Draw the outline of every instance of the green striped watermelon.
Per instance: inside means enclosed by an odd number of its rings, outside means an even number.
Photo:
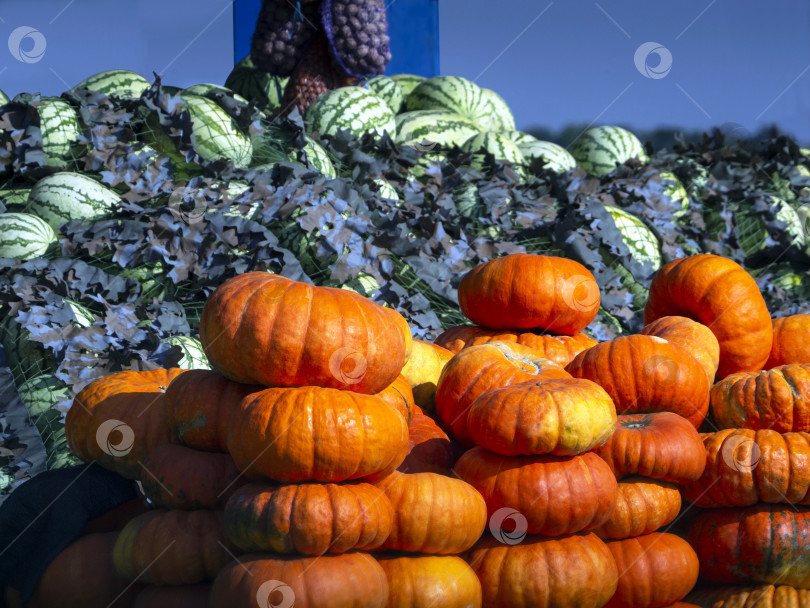
[[[373,180],[373,182],[377,187],[380,198],[395,201],[399,201],[400,197],[395,187],[387,180],[383,178],[378,178]]]
[[[0,91],[0,106],[4,105],[10,102],[11,100],[6,93],[4,93],[1,89]]]
[[[461,148],[466,152],[472,152],[485,151],[491,153],[497,160],[504,160],[516,164],[523,164],[525,161],[524,155],[518,147],[508,136],[502,133],[489,131],[474,135],[462,144]]]
[[[764,221],[751,205],[740,203],[732,212],[735,228],[735,233],[739,246],[748,257],[760,252],[772,245],[772,241]],[[775,209],[775,217],[786,224],[784,231],[791,237],[789,243],[801,247],[805,246],[806,240],[804,229],[804,224],[798,212],[788,203],[772,195],[768,195],[770,209]]]
[[[489,102],[491,109],[488,114],[484,119],[484,126],[487,130],[494,131],[513,131],[516,129],[515,120],[511,110],[505,100],[497,93],[490,89],[482,88],[482,92]]]
[[[373,276],[361,271],[358,276],[344,283],[340,288],[357,293],[365,297],[370,297],[376,292],[380,290],[381,286]]]
[[[445,146],[460,146],[472,137],[481,132],[478,126],[471,120],[461,115],[443,110],[424,110],[405,112],[396,116],[396,130],[395,141],[402,145],[422,145],[426,150],[437,144]]]
[[[111,97],[130,99],[138,98],[150,87],[150,83],[142,76],[134,72],[126,70],[109,70],[90,76],[73,87],[69,92],[75,92],[81,89],[85,88],[91,91],[99,92]]]
[[[307,109],[305,119],[311,132],[335,136],[340,130],[348,130],[358,137],[367,132],[375,132],[380,135],[385,131],[393,135],[396,126],[393,112],[385,101],[369,90],[355,86],[347,86],[338,88],[321,95]]]
[[[615,169],[617,165],[622,164],[631,158],[637,158],[646,163],[647,158],[643,145],[630,131],[617,126],[603,126],[589,129],[575,141],[571,149],[571,153],[580,165],[591,174],[597,176],[606,175]]]
[[[8,188],[0,189],[0,202],[5,206],[7,210],[20,211],[24,211],[27,204],[31,189],[31,188],[14,187],[12,188]]]
[[[515,144],[521,145],[539,141],[536,137],[527,133],[520,131],[514,130],[510,130],[505,132]]]
[[[677,213],[681,213],[687,211],[690,205],[690,201],[688,193],[683,184],[677,176],[670,171],[663,170],[658,173],[664,186],[663,194],[677,204],[680,204],[681,208]]]
[[[25,260],[43,256],[50,246],[57,241],[57,236],[52,228],[46,221],[35,215],[27,213],[17,213],[11,212],[0,214],[0,258],[12,258]]]
[[[253,148],[250,138],[242,133],[233,119],[221,108],[214,102],[207,98],[197,95],[182,93],[181,98],[190,114],[193,129],[192,140],[195,151],[205,160],[213,161],[225,158],[231,160],[238,167],[247,167],[250,163],[253,152]]]
[[[532,138],[534,141],[524,139],[522,143],[518,143],[518,147],[528,162],[538,158],[544,159],[545,163],[544,168],[550,169],[558,173],[564,173],[576,167],[576,160],[566,149],[559,145],[552,142],[536,140]]]
[[[455,113],[471,120],[478,125],[480,130],[487,130],[492,108],[490,98],[484,94],[482,88],[467,79],[456,76],[437,76],[427,80],[419,85],[407,98],[406,107],[408,111],[429,110],[443,110]]]
[[[226,87],[219,85],[207,83],[201,83],[199,84],[192,85],[180,91],[181,95],[196,95],[208,98],[216,102],[215,94],[233,95],[235,100],[248,105],[248,100],[242,96]]]
[[[43,97],[36,106],[40,121],[40,126],[42,137],[42,144],[47,166],[64,166],[72,157],[71,150],[78,145],[77,141],[82,133],[82,129],[78,112],[68,102],[56,97]]]
[[[248,55],[234,67],[225,82],[225,87],[255,103],[257,107],[267,113],[273,112],[279,108],[283,94],[288,78],[281,78],[261,71],[257,69]]]
[[[70,396],[69,388],[60,380],[49,374],[40,374],[32,377],[24,382],[17,388],[22,400],[32,417],[47,413],[57,402],[69,400]]]
[[[302,150],[308,162],[312,165],[325,176],[329,178],[337,178],[337,172],[327,150],[307,134],[306,138],[307,143]],[[295,158],[290,160],[296,160]]]
[[[425,77],[416,75],[403,73],[403,74],[392,75],[391,79],[399,85],[403,95],[403,106],[399,111],[404,111],[404,105],[407,101],[408,96],[413,92],[413,90],[427,79]]]
[[[179,346],[183,355],[177,365],[180,369],[211,369],[209,361],[203,351],[202,345],[198,339],[192,337],[180,335],[176,335],[161,339],[162,343]]]
[[[72,219],[96,220],[110,215],[120,201],[118,194],[85,174],[70,172],[60,172],[42,178],[32,188],[27,205],[29,212],[37,214],[56,229],[62,224]]]
[[[618,207],[605,204],[605,209],[610,213],[616,227],[622,235],[624,241],[630,250],[633,257],[641,263],[648,262],[652,264],[654,271],[661,267],[662,261],[659,242],[656,236],[644,222],[634,215]]]
[[[405,102],[405,96],[399,84],[390,77],[383,75],[379,75],[368,80],[368,86],[372,92],[384,100],[395,114],[399,113],[402,109]]]

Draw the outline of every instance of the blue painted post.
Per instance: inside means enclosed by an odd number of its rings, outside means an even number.
[[[387,7],[392,58],[386,71],[387,74],[408,73],[429,77],[439,74],[439,33],[438,0],[389,0]],[[235,64],[249,54],[252,35],[261,6],[262,0],[235,0],[233,8],[234,54]]]

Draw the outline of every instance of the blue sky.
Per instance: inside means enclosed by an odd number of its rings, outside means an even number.
[[[810,3],[800,0],[786,0],[768,5],[756,0],[682,0],[675,2],[556,0],[439,0],[441,73],[461,75],[499,92],[511,106],[521,129],[536,125],[557,129],[570,122],[619,123],[641,130],[667,124],[692,129],[733,122],[752,130],[773,121],[807,145],[810,141]],[[21,91],[57,94],[89,75],[110,68],[132,69],[151,79],[152,71],[165,73],[165,82],[181,87],[200,82],[223,83],[233,63],[233,25],[230,4],[227,0],[3,0],[0,4],[0,41],[6,41],[20,27],[36,28],[42,35],[46,48],[38,62],[19,61],[5,45],[0,45],[0,88],[12,95]],[[648,41],[660,44],[671,56],[671,69],[662,78],[646,78],[634,64],[635,50]],[[640,65],[654,75],[659,55],[652,54]],[[34,40],[23,41],[23,51],[31,51]]]

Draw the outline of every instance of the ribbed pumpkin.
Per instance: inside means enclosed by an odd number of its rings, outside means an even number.
[[[618,584],[618,571],[611,553],[604,542],[591,532],[557,538],[527,537],[520,544],[506,545],[493,538],[482,539],[469,553],[467,559],[481,582],[484,606],[503,608],[602,608],[614,594]]]
[[[403,375],[399,375],[390,385],[377,394],[377,396],[394,408],[403,416],[407,425],[410,421],[414,404],[415,406],[413,392],[409,383]]]
[[[439,379],[435,399],[437,414],[444,426],[452,431],[455,439],[466,447],[474,445],[466,426],[469,408],[477,397],[490,389],[519,383],[557,378],[570,378],[570,374],[558,366],[536,355],[532,349],[513,343],[494,342],[464,349],[453,357],[445,366]]]
[[[788,364],[810,364],[810,314],[798,314],[779,318],[773,320],[773,340],[769,358],[765,365],[765,370]]]
[[[480,608],[482,599],[481,585],[475,573],[463,559],[452,555],[437,556],[427,555],[387,557],[378,556],[378,560],[388,578],[389,596],[386,608]]]
[[[668,263],[658,270],[651,283],[644,315],[645,325],[663,316],[684,316],[695,320],[710,328],[719,341],[720,359],[717,374],[720,378],[739,371],[753,371],[761,369],[768,359],[772,344],[773,330],[769,312],[755,280],[737,263],[732,260],[711,254],[704,254],[678,259]]]
[[[617,426],[612,437],[603,445],[593,450],[608,463],[618,479],[635,474],[676,483],[686,483],[700,478],[706,463],[706,453],[699,434],[685,418],[669,412],[648,414],[618,415]]]
[[[603,539],[620,539],[644,535],[655,531],[670,523],[677,517],[681,507],[681,496],[676,484],[637,476],[625,478],[619,482],[615,508],[606,522],[593,531]]]
[[[480,537],[486,524],[487,514],[483,498],[473,487],[461,480],[432,473],[420,473],[408,474],[397,472],[376,483],[377,487],[384,491],[394,508],[394,520],[391,532],[381,549],[438,554],[449,554],[460,553],[470,548]]]
[[[223,567],[214,581],[209,599],[208,608],[226,608],[264,606],[292,607],[299,608],[385,608],[388,597],[388,585],[385,572],[377,561],[369,554],[356,552],[337,555],[327,555],[315,557],[274,556],[270,554],[247,554]]]
[[[686,599],[701,608],[810,608],[810,590],[800,589],[783,585],[765,585],[753,587],[743,587],[735,586],[731,587],[715,586],[693,590]]]
[[[712,331],[706,326],[686,317],[676,316],[666,316],[658,319],[645,326],[639,333],[643,335],[657,336],[682,347],[698,361],[706,373],[709,386],[713,384],[718,369],[720,352],[719,343]]]
[[[235,548],[226,541],[223,529],[223,511],[201,510],[190,511],[157,509],[138,516],[129,522],[119,534],[113,552],[113,562],[119,575],[128,580],[164,585],[195,584],[214,577],[223,566],[231,561]]]
[[[140,462],[144,461],[149,451],[160,445],[177,440],[168,424],[164,393],[172,380],[186,371],[178,368],[147,371],[122,371],[92,381],[77,395],[66,417],[65,431],[68,444],[74,455],[86,462],[94,462],[129,479],[139,479],[141,470]]]
[[[181,442],[196,449],[222,452],[227,451],[227,434],[231,413],[237,409],[243,398],[249,394],[265,389],[262,385],[243,384],[231,381],[216,370],[200,370],[189,370],[178,376],[169,384],[165,399],[168,415],[169,424]]]
[[[771,430],[728,429],[702,435],[707,455],[707,465],[700,479],[682,487],[684,497],[701,507],[736,506],[750,506],[758,502],[775,503],[810,504],[810,433],[781,433]]]
[[[810,364],[789,364],[765,371],[730,374],[711,388],[711,410],[713,418],[720,428],[772,429],[781,433],[792,431],[810,431]]]
[[[407,380],[411,386],[415,403],[426,411],[431,413],[435,411],[434,398],[439,377],[444,366],[452,358],[453,353],[439,345],[414,339],[410,356],[401,373]]]
[[[485,449],[508,456],[542,454],[565,456],[583,453],[605,443],[613,433],[616,423],[616,411],[611,398],[598,384],[585,379],[563,378],[508,386],[489,390],[477,398],[470,407],[467,419],[467,429],[474,442]]]
[[[518,253],[509,255],[480,264],[463,276],[458,289],[458,299],[462,312],[475,323],[489,329],[542,329],[555,334],[573,335],[581,331],[594,319],[600,305],[600,293],[595,279],[589,270],[576,261],[558,257]]]
[[[206,605],[211,587],[211,582],[205,582],[192,585],[162,586],[147,586],[139,592],[131,608],[199,608]]]
[[[219,509],[223,507],[230,494],[248,481],[241,475],[229,454],[213,452],[205,452],[177,444],[165,444],[156,448],[149,453],[141,470],[140,479],[144,495],[156,506],[171,509]]]
[[[233,544],[246,551],[269,551],[275,553],[297,553],[309,555],[320,555],[324,553],[342,553],[352,549],[371,550],[378,548],[389,535],[393,521],[393,506],[383,492],[371,484],[308,484],[273,486],[263,483],[253,483],[241,488],[230,497],[224,511],[225,534]]]
[[[112,554],[118,532],[90,534],[77,538],[54,558],[42,573],[29,603],[29,608],[52,608],[56,606],[67,608],[107,608],[115,602],[125,606],[130,605],[140,589],[140,585],[132,583],[118,575],[113,565]]]
[[[265,476],[283,482],[298,482],[310,480],[329,482],[383,476],[397,468],[405,457],[408,447],[408,431],[404,418],[379,397],[320,387],[272,388],[250,395],[242,402],[238,414],[233,416],[228,435],[228,448],[238,468],[251,476]]]
[[[561,457],[547,455],[510,457],[499,455],[476,447],[462,454],[455,467],[456,474],[480,492],[486,503],[489,518],[501,508],[515,509],[527,519],[527,533],[549,536],[568,534],[599,527],[608,519],[615,506],[617,494],[617,482],[606,463],[593,453],[588,452],[579,456]]]
[[[351,291],[336,288],[318,287],[265,272],[247,272],[228,280],[215,290],[206,302],[200,321],[200,339],[209,361],[229,378],[238,382],[280,386],[315,385],[371,394],[381,391],[398,376],[410,353],[411,337],[407,322],[395,310],[386,309]]]
[[[538,355],[561,366],[565,366],[580,352],[597,344],[597,341],[583,333],[577,333],[572,336],[562,336],[510,330],[490,330],[479,326],[465,325],[450,328],[438,336],[435,343],[454,353],[458,352],[464,348],[496,341],[501,342],[514,342],[531,348],[536,351]]]
[[[619,573],[617,592],[607,604],[607,608],[651,608],[667,606],[684,598],[694,586],[697,580],[699,567],[698,558],[694,551],[685,540],[672,534],[654,532],[650,534],[627,539],[607,541],[607,545],[614,558]]]
[[[806,589],[810,588],[810,544],[806,541],[810,534],[810,510],[803,507],[759,504],[750,507],[713,509],[701,512],[692,523],[688,532],[688,540],[695,550],[700,561],[700,575],[703,580],[727,584],[746,584],[757,583],[782,584]]]
[[[447,435],[432,418],[426,415],[419,406],[415,406],[408,428],[408,438],[409,449],[408,454],[398,468],[400,472],[410,473],[431,472],[440,474],[449,475],[455,460],[452,445]]]
[[[579,354],[565,369],[573,376],[590,380],[602,386],[612,398],[618,413],[625,414],[670,411],[681,415],[698,428],[705,418],[709,405],[709,384],[704,370],[694,357],[681,347],[654,336],[632,335],[601,343]]]

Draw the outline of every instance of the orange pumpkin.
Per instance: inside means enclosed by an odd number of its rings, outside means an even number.
[[[239,412],[232,417],[228,435],[228,448],[238,468],[250,476],[263,476],[280,481],[293,483],[311,480],[329,482],[375,477],[381,478],[397,468],[405,458],[408,448],[408,430],[404,418],[379,397],[326,388],[310,386],[297,388],[273,388],[249,395],[241,404]]]
[[[371,550],[378,548],[389,535],[393,521],[393,506],[383,492],[371,484],[308,484],[273,486],[262,483],[253,483],[241,488],[229,499],[224,512],[225,533],[233,544],[246,551],[269,551],[275,553],[300,553],[310,555],[320,555],[324,553],[342,553],[352,549]]]
[[[92,381],[77,395],[66,417],[65,430],[67,442],[74,455],[86,462],[94,462],[129,479],[139,479],[141,471],[141,464],[151,450],[160,445],[178,441],[168,424],[165,400],[165,392],[171,381],[186,370],[174,368],[149,371],[125,371],[112,374]]]
[[[709,328],[717,338],[720,346],[720,358],[717,375],[720,379],[734,372],[761,370],[768,359],[772,347],[773,329],[769,312],[755,280],[737,263],[732,260],[711,254],[704,254],[675,260],[663,266],[653,277],[644,314],[645,325],[664,316],[685,316],[701,323]]]
[[[639,333],[643,335],[657,336],[682,347],[698,361],[706,373],[709,386],[713,385],[719,363],[720,349],[718,340],[708,327],[686,317],[674,316],[668,316],[660,318],[645,326]]]
[[[810,471],[807,465],[810,460],[810,433],[781,433],[771,430],[728,429],[701,435],[707,454],[707,465],[700,479],[682,487],[684,497],[700,507],[747,506],[762,502],[771,503],[810,504]]]
[[[375,484],[384,491],[394,508],[394,519],[391,532],[380,549],[439,554],[449,554],[460,553],[470,548],[480,537],[486,524],[486,506],[482,497],[473,487],[461,480],[432,473],[419,473],[409,474],[397,472]]]
[[[790,316],[773,319],[773,340],[769,358],[765,365],[765,370],[788,364],[810,364],[810,314],[798,314]]]
[[[759,372],[741,372],[729,375],[712,387],[710,396],[712,416],[720,428],[772,429],[780,433],[792,431],[810,432],[810,364],[790,364]]]
[[[607,541],[607,545],[614,558],[619,574],[616,593],[606,605],[606,608],[641,608],[666,606],[684,598],[694,586],[698,577],[699,564],[697,555],[687,542],[681,538],[672,534],[654,532],[646,535],[627,539]]]
[[[613,433],[616,422],[616,410],[610,397],[598,384],[584,379],[564,378],[528,383],[523,383],[489,390],[477,398],[470,407],[467,419],[467,429],[474,442],[485,449],[508,456],[540,454],[550,454],[561,456],[580,454],[604,443]]]
[[[469,553],[467,560],[481,581],[484,606],[519,608],[602,608],[615,593],[619,574],[614,560],[606,544],[591,532],[556,538],[528,536],[519,544],[504,544],[493,538],[487,538],[479,542]]]
[[[402,375],[408,380],[412,389],[414,402],[423,409],[432,414],[435,410],[434,398],[439,377],[445,365],[453,356],[452,352],[435,344],[414,339],[412,345],[411,354],[402,371]]]
[[[699,434],[685,418],[669,412],[648,414],[618,415],[616,431],[607,442],[593,451],[605,460],[618,479],[632,474],[678,483],[685,483],[700,478],[706,463],[706,453]]]
[[[227,451],[227,432],[232,412],[237,410],[243,398],[252,393],[264,390],[265,386],[236,383],[230,380],[217,371],[200,369],[188,371],[176,377],[168,386],[165,398],[169,424],[182,443],[200,450],[223,452]]]
[[[670,523],[677,517],[681,507],[681,497],[677,486],[672,483],[636,476],[625,478],[619,482],[616,506],[607,521],[593,532],[604,539],[620,539],[649,534]]]
[[[475,323],[489,329],[528,329],[539,328],[555,334],[573,335],[581,331],[594,319],[600,304],[599,288],[591,272],[581,264],[573,260],[558,257],[518,253],[509,255],[480,264],[463,276],[458,289],[458,299],[462,312]]]
[[[492,517],[502,509],[516,511],[525,518],[528,533],[549,536],[568,534],[599,527],[608,519],[615,506],[618,483],[606,463],[592,452],[570,457],[559,457],[547,455],[508,457],[489,452],[479,446],[462,454],[455,467],[456,474],[480,492],[486,503],[488,517]]]
[[[432,418],[426,415],[419,406],[415,406],[408,429],[409,443],[409,453],[398,468],[400,472],[410,473],[431,472],[440,474],[449,475],[455,460],[452,445],[447,435]]]
[[[477,397],[490,389],[519,383],[557,378],[570,378],[570,374],[558,366],[536,355],[533,350],[515,343],[493,342],[464,349],[453,357],[444,368],[439,379],[435,400],[438,417],[445,427],[451,431],[458,442],[465,446],[473,446],[467,427],[467,418],[470,406]]]
[[[475,573],[465,561],[456,556],[413,555],[409,556],[386,557],[378,556],[378,560],[388,578],[389,596],[386,608],[480,608],[482,600],[481,585]]]
[[[785,585],[763,585],[754,587],[750,586],[740,587],[712,586],[693,590],[686,599],[701,608],[810,608],[810,590],[804,589],[798,589]]]
[[[561,366],[565,366],[580,352],[597,344],[596,340],[583,333],[577,333],[572,336],[543,334],[531,332],[521,332],[513,330],[490,330],[478,326],[467,325],[452,327],[444,332],[434,342],[455,354],[464,348],[496,341],[501,342],[515,342],[533,349],[540,356]]]
[[[394,408],[403,416],[407,424],[410,422],[412,411],[415,405],[413,392],[409,382],[403,375],[399,375],[394,382],[377,394],[377,396]]]
[[[250,554],[242,556],[221,569],[214,581],[208,603],[209,608],[225,608],[263,606],[293,606],[293,601],[296,608],[351,608],[355,607],[372,608],[385,608],[389,593],[386,573],[374,557],[365,553],[355,552],[336,555],[326,555],[315,557],[277,556],[270,554]]]
[[[200,339],[209,361],[229,378],[238,382],[280,386],[316,385],[370,394],[377,393],[392,383],[400,373],[410,353],[412,338],[406,321],[395,310],[386,309],[351,291],[336,288],[318,287],[265,272],[247,272],[228,280],[215,290],[206,302],[200,322]]]
[[[601,343],[579,354],[565,369],[573,376],[590,380],[602,386],[612,398],[618,413],[625,414],[670,411],[683,416],[697,429],[705,418],[709,405],[709,386],[705,372],[697,360],[681,347],[654,336],[632,335]]]

